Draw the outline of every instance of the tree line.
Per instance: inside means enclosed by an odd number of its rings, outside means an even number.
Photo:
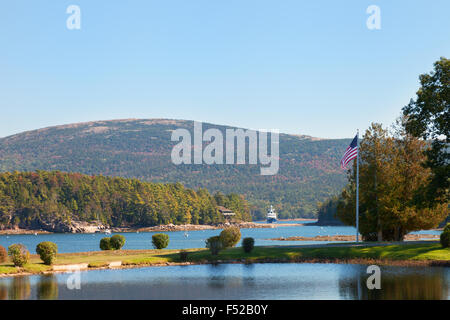
[[[449,218],[449,192],[450,170],[449,141],[450,115],[450,59],[442,58],[434,64],[434,69],[431,73],[420,75],[421,88],[417,91],[417,97],[403,108],[403,114],[390,129],[383,128],[380,123],[373,123],[363,136],[359,148],[360,161],[359,176],[359,203],[360,215],[359,220],[360,232],[365,240],[401,240],[409,232],[437,227],[440,223]],[[333,212],[340,220],[349,225],[355,225],[356,193],[356,160],[348,173],[348,183],[340,196],[321,205],[318,210],[325,216]]]
[[[211,224],[223,222],[224,218],[218,211],[217,206],[221,205],[233,210],[236,214],[235,219],[246,221],[251,220],[249,207],[246,201],[242,196],[235,194],[226,195],[219,193],[212,195],[205,189],[196,190],[185,188],[181,183],[172,183],[168,184],[144,182],[139,180],[116,177],[94,176],[56,171],[15,172],[0,173],[0,228],[38,228],[42,225],[56,220],[66,222],[77,221],[98,222],[114,227],[142,227],[166,224]]]
[[[176,142],[171,142],[171,132],[179,128],[184,128],[192,132],[194,122],[179,120],[142,120],[107,121],[52,127],[0,138],[0,172],[45,170],[50,171],[77,172],[90,175],[118,176],[152,182],[169,183],[181,182],[185,187],[194,189],[205,188],[212,193],[219,191],[226,194],[232,193],[243,194],[250,204],[254,219],[264,219],[268,208],[273,205],[280,218],[316,217],[316,203],[325,199],[339,192],[345,184],[345,176],[338,166],[342,148],[348,145],[350,139],[317,140],[306,137],[280,134],[280,170],[276,176],[262,176],[258,165],[222,165],[218,164],[204,165],[174,165],[171,160],[171,151]],[[203,123],[205,129],[217,129],[224,133],[230,127]]]

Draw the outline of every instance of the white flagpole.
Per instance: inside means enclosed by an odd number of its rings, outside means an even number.
[[[356,241],[358,244],[359,240],[359,128],[357,131],[357,155],[356,159],[357,163],[357,169],[356,167],[357,172],[356,173]]]

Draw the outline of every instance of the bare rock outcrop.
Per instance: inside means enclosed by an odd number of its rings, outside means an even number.
[[[90,222],[92,223],[81,221],[66,221],[59,219],[48,221],[40,220],[38,228],[49,232],[62,233],[91,233],[100,232],[108,228],[108,227],[98,222]]]

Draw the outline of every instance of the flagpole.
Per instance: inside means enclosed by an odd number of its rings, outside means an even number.
[[[356,241],[358,244],[359,240],[359,129],[357,129],[357,155],[356,160],[357,164],[356,173]]]

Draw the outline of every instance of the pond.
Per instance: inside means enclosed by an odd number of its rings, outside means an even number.
[[[299,300],[306,299],[310,300],[329,299],[335,300],[346,299],[450,299],[450,268],[438,267],[401,267],[381,266],[381,289],[367,290],[366,282],[368,277],[366,265],[324,264],[268,263],[264,264],[229,264],[153,267],[113,270],[97,270],[74,273],[13,277],[0,279],[0,299],[130,299],[210,299],[227,300],[242,299]],[[79,289],[73,286],[74,279],[79,279]]]

